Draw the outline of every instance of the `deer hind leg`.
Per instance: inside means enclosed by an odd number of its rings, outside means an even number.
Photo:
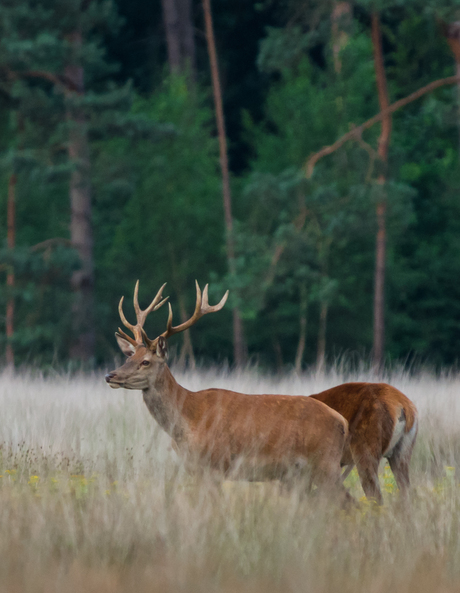
[[[388,459],[390,466],[401,494],[406,496],[410,486],[409,465],[416,437],[416,427],[414,426],[408,433],[404,435],[392,452],[390,457]]]
[[[408,459],[404,456],[398,455],[396,452],[393,456],[388,459],[390,466],[396,481],[398,487],[401,493],[405,495],[410,487],[409,466]]]
[[[350,463],[349,465],[345,466],[345,470],[343,472],[341,476],[342,482],[344,482],[355,466],[354,463]]]
[[[380,488],[378,477],[378,470],[380,458],[379,456],[374,454],[371,449],[366,448],[363,450],[353,451],[355,463],[357,468],[363,490],[368,499],[373,498],[379,505],[383,505],[383,497]]]

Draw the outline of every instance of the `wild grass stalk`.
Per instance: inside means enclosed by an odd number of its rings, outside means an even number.
[[[32,593],[62,591],[134,592],[179,591],[316,592],[457,591],[460,586],[460,475],[455,474],[460,465],[460,380],[456,375],[439,377],[427,373],[414,376],[395,372],[390,381],[412,399],[420,410],[420,432],[412,463],[413,492],[407,506],[400,501],[391,472],[382,465],[381,480],[386,505],[382,509],[363,499],[358,510],[347,513],[315,496],[306,499],[298,489],[286,495],[274,483],[254,484],[225,482],[220,488],[204,477],[189,476],[171,448],[168,437],[158,429],[137,392],[109,391],[101,376],[59,376],[45,379],[36,374],[2,375],[0,386],[0,591]],[[214,385],[242,391],[309,394],[342,382],[343,378],[338,369],[326,375],[266,377],[255,372],[232,374],[212,370],[179,376],[177,380],[192,390]],[[357,499],[363,496],[356,474],[352,473],[346,483]],[[353,380],[372,379],[365,371],[354,375]]]

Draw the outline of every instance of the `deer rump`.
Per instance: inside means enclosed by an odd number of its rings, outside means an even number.
[[[182,415],[186,422],[188,435],[179,435],[174,439],[176,451],[194,465],[209,467],[229,479],[256,481],[275,480],[287,481],[307,475],[317,486],[336,485],[340,480],[340,464],[348,435],[348,423],[341,415],[321,402],[305,396],[259,395],[238,393],[220,389],[209,389],[202,392],[189,392],[182,408]]]
[[[380,504],[383,500],[378,482],[378,466],[382,457],[387,457],[399,488],[404,493],[410,485],[409,474],[409,464],[418,429],[417,411],[414,405],[402,392],[385,383],[347,383],[310,396],[315,400],[320,401],[337,411],[348,420],[350,435],[341,462],[342,466],[357,467],[360,479],[366,496],[375,498]]]

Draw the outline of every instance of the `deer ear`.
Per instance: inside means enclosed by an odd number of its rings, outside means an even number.
[[[135,352],[135,349],[133,345],[127,340],[117,333],[115,333],[116,339],[119,346],[124,355],[128,357],[132,356]]]
[[[156,346],[156,353],[159,358],[166,360],[168,357],[168,353],[167,344],[165,339],[162,335],[158,339]]]

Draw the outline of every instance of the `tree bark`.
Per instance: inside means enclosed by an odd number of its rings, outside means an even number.
[[[193,18],[192,4],[192,0],[162,0],[163,16],[167,45],[168,61],[171,73],[175,74],[187,72],[191,74],[192,80],[196,79],[196,69],[195,46]]]
[[[169,241],[168,246],[170,265],[174,289],[178,296],[179,312],[181,320],[181,323],[185,323],[189,318],[187,313],[183,296],[183,289],[181,279],[181,274],[177,264],[177,260],[174,249],[173,243]],[[182,345],[177,362],[177,366],[181,369],[185,369],[188,362],[190,368],[194,369],[196,365],[191,337],[191,332],[187,331],[182,333],[183,339]],[[182,265],[187,267],[187,262],[182,261]]]
[[[374,327],[373,350],[373,366],[378,370],[382,367],[384,359],[385,329],[384,311],[385,307],[385,278],[386,256],[386,199],[382,188],[382,196],[376,207],[377,226],[375,271],[374,284]],[[389,106],[389,99],[384,65],[379,15],[373,12],[372,19],[372,38],[376,78],[380,110],[387,110]],[[383,187],[386,182],[386,169],[388,158],[388,152],[391,135],[392,119],[390,113],[382,119],[380,136],[378,142],[378,155],[384,167],[384,171],[377,177],[377,183]]]
[[[226,246],[228,265],[231,277],[236,277],[236,269],[231,196],[227,145],[221,88],[219,78],[217,56],[213,30],[210,0],[203,0],[203,6],[205,21],[206,37],[211,68],[211,72],[218,133],[223,196],[224,214],[226,233]],[[247,361],[247,354],[241,317],[238,307],[234,305],[233,312],[233,327],[234,359],[236,366],[244,366]]]
[[[458,155],[460,160],[460,23],[459,21],[449,24],[441,22],[443,33],[446,38],[455,59],[456,71],[456,75],[459,79],[457,83],[458,120]]]
[[[272,335],[272,343],[275,356],[277,372],[280,373],[283,371],[284,364],[283,357],[282,349],[277,335]]]
[[[334,69],[337,75],[341,73],[342,63],[340,55],[342,50],[347,44],[349,37],[347,30],[350,28],[352,11],[351,3],[346,1],[340,1],[335,3],[331,14],[332,26],[333,53]]]
[[[295,360],[295,370],[297,374],[300,374],[302,367],[302,362],[306,344],[307,322],[307,311],[308,307],[307,290],[306,285],[302,283],[300,291],[299,322],[299,336]]]
[[[196,56],[193,14],[193,7],[192,0],[178,0],[179,13],[180,17],[180,24],[182,39],[182,61],[183,67],[190,73],[193,83],[196,79]]]
[[[320,306],[319,329],[318,333],[317,356],[316,367],[317,371],[323,371],[325,364],[326,342],[326,329],[327,325],[328,303],[325,301],[321,301]]]
[[[15,216],[15,193],[17,178],[14,173],[9,176],[8,189],[7,214],[7,243],[8,249],[14,249],[15,245],[15,233],[16,229]],[[6,349],[6,360],[8,368],[14,369],[14,350],[11,341],[14,334],[14,296],[10,295],[7,302],[6,309],[6,336],[7,340]],[[7,274],[7,285],[8,291],[13,291],[15,283],[14,269],[10,269]]]
[[[193,345],[191,339],[190,331],[183,332],[183,342],[178,360],[178,366],[180,369],[184,369],[188,366],[193,371],[196,367],[196,363],[194,354]],[[185,323],[189,318],[186,311],[182,295],[183,294],[179,293],[179,310],[181,321],[181,323]]]
[[[168,59],[171,73],[176,74],[181,71],[181,53],[180,30],[179,14],[177,9],[176,0],[162,0],[163,16],[166,36]]]
[[[73,48],[72,60],[65,69],[65,77],[69,84],[69,88],[74,88],[78,91],[66,90],[66,112],[69,129],[68,146],[68,155],[73,168],[71,173],[69,190],[71,209],[71,220],[70,225],[71,241],[80,258],[81,268],[74,272],[71,279],[71,284],[74,294],[72,310],[72,337],[70,349],[71,358],[83,361],[91,360],[94,355],[95,346],[93,236],[91,208],[91,193],[89,147],[85,114],[78,101],[84,93],[84,73],[77,57],[82,43],[81,33],[76,31],[69,38]]]
[[[457,83],[457,92],[458,112],[458,119],[457,123],[458,133],[458,157],[460,161],[460,60],[456,62],[456,76],[457,76],[459,80]]]

